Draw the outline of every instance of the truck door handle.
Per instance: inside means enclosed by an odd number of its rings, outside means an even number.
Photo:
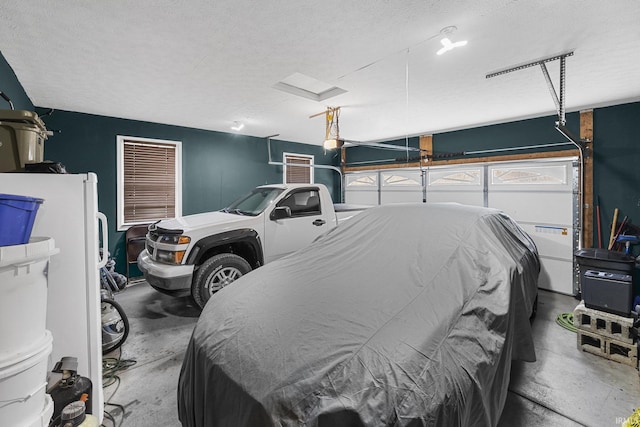
[[[321,226],[325,224],[326,222],[324,220],[320,219],[315,219],[317,220],[313,221],[313,225],[317,226]]]

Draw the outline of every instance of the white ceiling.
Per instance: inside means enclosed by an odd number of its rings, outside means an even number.
[[[640,1],[636,0],[466,0],[285,0],[269,2],[246,0],[124,0],[0,1],[0,49],[36,106],[230,132],[235,120],[245,124],[241,134],[263,137],[279,133],[278,139],[319,145],[324,138],[324,116],[308,118],[330,106],[341,106],[340,134],[345,140],[380,141],[556,113],[555,105],[539,66],[487,79],[486,73],[571,50],[575,54],[566,59],[566,111],[640,100]],[[348,92],[320,102],[274,89],[275,84],[297,72]],[[452,41],[469,40],[467,45],[438,56],[442,29],[452,25],[458,29],[447,35]],[[559,85],[559,60],[547,64],[555,86]]]

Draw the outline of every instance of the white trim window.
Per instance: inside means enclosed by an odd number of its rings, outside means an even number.
[[[314,184],[314,155],[308,155],[289,153],[284,152],[283,155],[283,183],[287,184],[294,183],[303,183]],[[292,164],[299,164],[305,166],[296,166]]]
[[[117,227],[119,231],[125,230],[131,225],[148,223],[167,218],[182,216],[182,204],[181,141],[161,140],[117,135]]]

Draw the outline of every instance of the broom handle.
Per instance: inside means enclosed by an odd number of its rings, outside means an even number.
[[[611,250],[615,241],[615,228],[619,211],[619,209],[615,207],[614,214],[611,229],[610,239],[608,247],[608,250]]]
[[[599,207],[599,203],[596,208],[597,214],[597,226],[598,244],[598,248],[602,248],[601,228],[600,205]]]

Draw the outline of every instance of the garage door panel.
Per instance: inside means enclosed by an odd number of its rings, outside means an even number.
[[[519,222],[520,225],[534,241],[540,254],[544,254],[544,256],[572,262],[573,260],[573,228],[566,227],[552,226],[540,224],[530,224]]]
[[[377,205],[379,204],[378,195],[378,172],[368,172],[366,173],[353,173],[345,175],[345,203],[354,204]]]
[[[538,287],[544,289],[568,295],[573,295],[573,268],[568,268],[567,261],[553,259],[542,256],[540,257],[541,265],[541,269],[538,282]]]
[[[380,176],[381,187],[380,200],[380,204],[401,203],[406,203],[411,202],[418,203],[423,201],[422,171],[418,169],[409,169],[405,170],[401,170],[381,171]]]
[[[354,191],[345,191],[345,203],[350,204],[375,205],[378,205],[378,192]]]
[[[430,169],[427,175],[427,202],[454,202],[477,206],[484,206],[484,170],[482,166],[455,166],[451,167],[442,167]]]
[[[422,191],[417,192],[403,191],[401,192],[382,192],[380,201],[382,205],[386,204],[397,203],[419,203],[423,201],[423,196]]]
[[[504,211],[517,221],[545,223],[565,226],[569,226],[573,224],[573,201],[572,194],[553,192],[505,192],[507,191],[494,192],[490,191],[488,195],[488,207],[500,209]]]
[[[462,191],[450,192],[434,192],[427,192],[427,202],[456,202],[458,203],[476,206],[484,206],[484,196],[482,192],[466,192]]]

